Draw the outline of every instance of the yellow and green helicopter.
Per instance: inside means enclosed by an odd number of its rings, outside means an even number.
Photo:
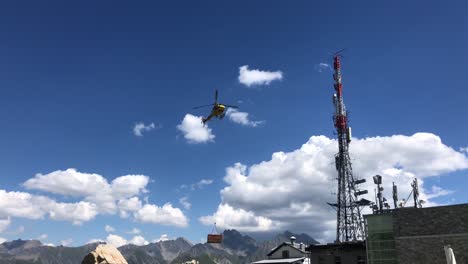
[[[218,103],[218,91],[216,88],[215,93],[215,102],[212,104],[204,105],[192,108],[197,109],[206,107],[213,106],[211,112],[206,118],[202,118],[202,123],[204,124],[210,120],[214,117],[218,117],[216,118],[221,119],[225,116],[227,108],[238,108],[238,106],[224,104]]]

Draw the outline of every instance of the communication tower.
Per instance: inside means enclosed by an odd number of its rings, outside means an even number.
[[[365,236],[362,217],[361,215],[360,206],[370,205],[370,201],[364,199],[358,200],[358,196],[367,193],[367,190],[357,190],[358,185],[365,182],[365,179],[355,179],[353,176],[350,158],[348,150],[351,139],[351,128],[348,124],[347,112],[343,100],[343,92],[341,69],[340,55],[334,55],[334,85],[335,93],[333,96],[333,101],[335,109],[334,118],[334,125],[336,129],[338,137],[339,152],[335,156],[336,169],[338,173],[337,181],[338,181],[337,203],[331,205],[337,208],[337,219],[336,242],[344,242],[360,240],[364,240]]]

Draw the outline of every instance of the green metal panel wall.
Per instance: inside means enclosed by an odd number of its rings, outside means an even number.
[[[366,221],[367,235],[367,244],[368,264],[394,264],[398,263],[396,254],[395,245],[395,240],[393,228],[393,218],[392,214],[378,214],[374,215],[368,215],[365,217]]]

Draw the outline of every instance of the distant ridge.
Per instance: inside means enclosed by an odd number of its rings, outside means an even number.
[[[0,244],[0,264],[56,264],[80,264],[83,257],[96,247],[97,243],[88,244],[78,247],[66,247],[62,246],[54,247],[43,245],[39,240],[22,240],[20,239]]]
[[[187,239],[180,237],[174,240],[161,241],[143,246],[127,245],[118,248],[129,264],[179,264],[185,261],[195,259],[199,260],[202,264],[221,263],[225,264],[250,263],[253,261],[264,259],[269,251],[276,246],[289,240],[291,236],[295,236],[298,243],[302,242],[306,244],[319,243],[307,234],[297,234],[287,231],[277,235],[273,239],[265,241],[259,242],[247,235],[242,234],[236,230],[225,230],[223,233],[224,239],[222,244],[192,244]],[[59,246],[55,247],[43,245],[39,240],[24,240],[18,239],[0,244],[0,264],[80,264],[85,255],[95,248],[99,243],[92,243],[77,247],[69,247]]]

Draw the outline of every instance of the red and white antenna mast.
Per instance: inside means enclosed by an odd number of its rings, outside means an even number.
[[[341,70],[341,59],[340,55],[335,55],[333,64],[334,72],[334,85],[335,93],[333,96],[333,102],[335,107],[334,120],[334,125],[337,130],[339,150],[335,157],[336,169],[338,173],[338,181],[337,204],[330,204],[336,207],[337,211],[337,225],[336,242],[341,242],[361,240],[365,239],[363,224],[360,208],[365,200],[358,201],[357,196],[367,193],[367,190],[356,191],[356,186],[361,183],[365,182],[365,179],[355,180],[353,176],[350,158],[348,150],[351,139],[351,129],[348,123],[347,112],[343,100],[343,90]]]

